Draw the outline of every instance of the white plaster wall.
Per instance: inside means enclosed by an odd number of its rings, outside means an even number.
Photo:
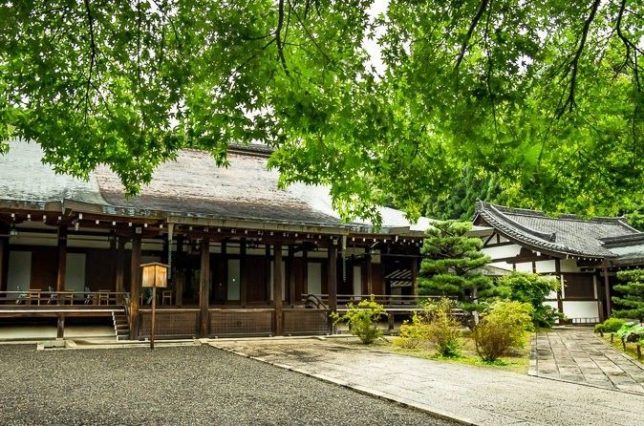
[[[517,256],[519,254],[521,247],[516,244],[511,245],[507,245],[494,247],[483,247],[482,250],[483,252],[492,258],[492,260],[497,259],[513,257]]]
[[[561,259],[561,272],[581,272],[581,268],[577,267],[576,260],[572,259]]]
[[[313,294],[322,294],[322,264],[318,262],[308,262],[307,269],[307,275],[308,293]]]
[[[546,261],[542,261],[536,262],[536,269],[537,273],[555,273],[556,271],[555,261],[553,260],[548,260]]]
[[[512,264],[504,261],[502,262],[493,262],[488,265],[496,267],[498,268],[507,270],[510,272],[512,272],[513,271]]]
[[[16,291],[30,289],[32,252],[28,251],[9,251],[9,260],[7,280],[7,291]]]
[[[358,295],[362,294],[362,270],[360,266],[354,266],[353,269],[353,293],[354,295]]]
[[[598,303],[595,301],[567,301],[563,300],[563,310],[565,315],[569,318],[599,318]]]
[[[80,292],[84,291],[85,286],[86,266],[86,255],[83,253],[67,253],[66,260],[65,283],[65,289],[71,291],[76,291]]]
[[[516,266],[516,271],[521,272],[526,272],[531,273],[532,271],[532,263],[530,262],[524,262],[520,263],[517,263]]]

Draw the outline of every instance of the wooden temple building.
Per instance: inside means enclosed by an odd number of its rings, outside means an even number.
[[[415,297],[420,245],[429,220],[423,219],[416,225],[409,224],[400,211],[382,208],[383,223],[379,231],[367,222],[343,223],[331,207],[328,188],[298,184],[278,190],[278,172],[266,169],[270,151],[262,146],[229,147],[229,168],[218,168],[208,153],[195,150],[182,150],[176,160],[159,166],[151,182],[134,198],[127,198],[118,177],[105,167],[99,167],[85,181],[56,173],[43,162],[39,144],[11,140],[9,153],[0,157],[0,322],[7,318],[56,317],[59,337],[63,337],[65,318],[103,316],[113,321],[116,332],[123,338],[142,339],[150,334],[151,294],[141,287],[141,263],[160,262],[170,265],[168,288],[158,292],[157,335],[162,338],[314,334],[326,334],[330,328],[328,314],[351,299],[370,294],[402,303]]]
[[[484,250],[492,259],[490,266],[507,270],[556,275],[561,281],[560,291],[551,295],[547,303],[562,312],[574,323],[596,323],[608,317],[612,309],[611,298],[614,294],[613,287],[616,283],[616,270],[644,266],[644,233],[638,231],[629,225],[621,218],[582,218],[572,215],[563,215],[555,218],[538,211],[505,207],[478,201],[473,224],[490,228],[484,238]]]

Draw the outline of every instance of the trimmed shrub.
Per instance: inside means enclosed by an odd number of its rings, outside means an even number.
[[[514,301],[499,301],[492,305],[491,309],[475,328],[473,334],[476,345],[477,352],[482,359],[487,362],[493,362],[513,348],[519,349],[524,347],[525,343],[525,331],[532,329],[532,316],[533,310],[530,304]]]
[[[347,306],[347,312],[342,315],[332,312],[331,317],[336,324],[340,322],[346,322],[350,325],[351,333],[359,338],[363,344],[371,344],[378,338],[382,337],[383,333],[378,326],[378,322],[385,313],[384,306],[376,302],[373,294],[370,299],[363,299],[356,305],[349,303]]]
[[[624,324],[617,330],[616,335],[624,342],[636,342],[644,338],[644,326],[642,326],[636,322],[630,322]]]
[[[410,321],[406,321],[401,325],[399,335],[393,342],[394,345],[408,349],[413,349],[422,344],[430,341],[430,337],[428,323],[425,316],[415,313]]]
[[[445,297],[438,302],[426,305],[425,312],[429,318],[429,322],[423,332],[427,334],[429,341],[436,345],[439,354],[445,357],[454,357],[459,355],[460,344],[459,340],[460,334],[460,323],[452,317],[451,312],[454,303]]]
[[[604,333],[614,333],[618,331],[625,323],[625,321],[621,319],[617,318],[608,318],[602,323],[595,325],[595,332]]]
[[[503,277],[498,280],[498,293],[504,297],[514,301],[529,303],[533,309],[531,316],[533,323],[536,327],[551,327],[555,324],[557,319],[561,319],[562,315],[552,307],[542,304],[550,293],[559,289],[560,283],[556,277],[548,276],[544,276],[532,273],[515,272],[511,274]]]

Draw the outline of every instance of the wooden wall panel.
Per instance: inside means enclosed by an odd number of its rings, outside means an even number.
[[[184,337],[192,337],[196,336],[198,323],[199,314],[198,310],[178,310],[157,309],[156,316],[156,330],[155,337],[163,338]],[[151,315],[150,309],[140,312],[140,324],[139,337],[147,337],[150,335]]]
[[[109,250],[101,249],[87,249],[86,254],[86,269],[85,278],[86,286],[90,288],[91,291],[106,290],[114,290],[114,276],[113,257],[114,253]]]
[[[372,277],[373,293],[376,294],[381,294],[379,295],[385,294],[382,269],[380,264],[371,263],[371,267],[372,273],[371,279]]]
[[[271,335],[273,332],[273,319],[274,311],[270,309],[210,309],[210,335],[219,337],[224,336],[252,336]]]
[[[324,310],[308,309],[286,309],[283,311],[284,319],[284,335],[323,335],[327,333],[329,328],[328,321],[329,322],[328,311]]]
[[[269,296],[267,295],[266,276],[267,275],[265,258],[262,256],[248,256],[242,259],[241,268],[241,274],[245,276],[245,281],[247,288],[247,301],[250,303],[267,302]]]
[[[37,289],[48,290],[48,287],[56,288],[57,272],[58,265],[57,256],[57,247],[36,247],[32,250],[31,279],[30,288]]]

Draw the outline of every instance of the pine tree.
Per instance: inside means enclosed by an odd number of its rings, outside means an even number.
[[[426,256],[421,263],[419,286],[421,294],[447,296],[456,296],[463,309],[470,311],[480,310],[482,301],[492,295],[493,283],[490,277],[484,276],[481,272],[481,268],[490,262],[490,258],[481,252],[482,242],[480,238],[466,236],[472,225],[468,222],[449,221],[433,222],[433,227],[429,229],[421,253]]]
[[[635,270],[620,271],[617,275],[618,279],[623,283],[615,286],[614,289],[621,295],[612,297],[612,301],[620,308],[613,311],[613,315],[620,318],[639,319],[640,322],[644,322],[644,269],[633,269]]]

